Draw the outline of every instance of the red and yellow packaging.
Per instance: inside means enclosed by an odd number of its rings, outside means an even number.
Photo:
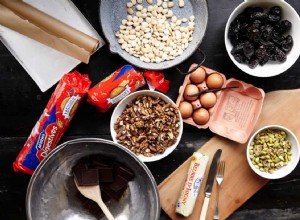
[[[76,71],[64,75],[57,86],[40,118],[34,127],[27,141],[13,164],[14,171],[32,174],[41,161],[54,149],[67,128],[75,113],[82,99],[87,92],[91,84],[91,82],[87,75],[82,75]]]
[[[125,97],[135,91],[141,86],[145,85],[145,81],[143,76],[141,72],[137,71],[133,66],[129,65],[125,65],[107,77],[88,91],[88,102],[93,105],[97,106],[100,112],[106,112],[110,108],[116,104]]]

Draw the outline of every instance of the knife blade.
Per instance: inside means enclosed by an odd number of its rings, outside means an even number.
[[[219,149],[215,152],[209,171],[208,176],[206,183],[205,190],[205,196],[201,212],[200,216],[200,220],[205,220],[209,203],[210,198],[213,187],[214,182],[216,174],[219,161],[222,151],[223,150]]]

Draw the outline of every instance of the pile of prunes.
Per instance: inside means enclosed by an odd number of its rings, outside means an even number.
[[[273,61],[277,61],[281,63],[286,61],[286,56],[293,46],[293,39],[291,35],[284,35],[290,30],[292,26],[291,22],[287,20],[281,20],[281,16],[282,12],[280,6],[273,6],[270,10],[266,10],[260,7],[248,7],[240,14],[230,24],[228,36],[233,46],[231,53],[237,62],[247,64],[251,69],[255,68],[258,64],[262,66],[270,60]]]

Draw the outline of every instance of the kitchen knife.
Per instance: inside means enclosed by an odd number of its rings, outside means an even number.
[[[215,153],[211,164],[206,183],[205,190],[205,196],[201,212],[200,216],[200,220],[205,220],[209,203],[210,198],[214,183],[217,170],[218,164],[222,151],[221,149],[218,149]]]

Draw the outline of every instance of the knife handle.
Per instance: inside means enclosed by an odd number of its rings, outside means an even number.
[[[209,197],[205,197],[202,208],[199,220],[205,220],[206,216],[209,203],[210,198]]]

